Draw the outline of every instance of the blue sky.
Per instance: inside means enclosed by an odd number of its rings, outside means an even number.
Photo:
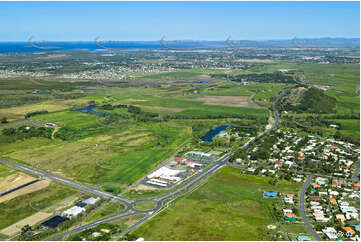
[[[208,40],[224,40],[230,35],[234,39],[264,40],[269,39],[290,39],[296,36],[300,38],[339,37],[360,37],[360,2],[354,2],[0,2],[0,41],[26,41],[30,36],[34,36],[34,41],[47,40],[94,40],[98,35],[103,40],[158,40],[164,35],[169,40],[181,39]]]

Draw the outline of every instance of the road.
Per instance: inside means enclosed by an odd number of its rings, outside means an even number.
[[[355,170],[353,175],[352,180],[354,183],[358,182],[360,179],[360,175],[359,177],[360,173],[360,161],[358,161],[356,165]]]
[[[300,195],[299,208],[299,210],[306,226],[313,236],[317,241],[323,241],[315,231],[309,221],[306,215],[305,206],[305,197],[306,191],[312,181],[313,175],[309,175],[306,180],[302,187]]]
[[[26,166],[8,161],[9,160],[0,159],[0,162],[8,165],[11,166],[16,169],[19,170],[38,176],[41,178],[46,178],[58,183],[71,187],[78,190],[96,195],[102,197],[116,200],[120,202],[124,203],[125,206],[130,208],[130,203],[126,200],[110,193],[106,192],[103,191],[91,186],[83,184],[63,178],[53,173],[45,172],[33,169]]]

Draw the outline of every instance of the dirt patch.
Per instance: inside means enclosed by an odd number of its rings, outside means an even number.
[[[10,200],[16,197],[34,192],[42,189],[46,187],[50,184],[50,181],[44,180],[40,180],[42,181],[37,182],[25,187],[10,193],[4,196],[0,197],[0,203],[6,201]]]
[[[141,108],[146,111],[154,112],[167,113],[171,113],[180,112],[184,110],[185,109],[179,108],[171,108],[156,106],[151,106],[137,105]]]
[[[129,227],[137,222],[139,219],[130,219],[125,222],[124,223],[125,225]]]
[[[271,230],[276,229],[278,227],[274,225],[268,225],[267,228]]]
[[[23,227],[28,224],[31,226],[32,226],[42,221],[51,216],[52,216],[52,213],[39,212],[24,219],[1,230],[0,229],[0,233],[8,236],[12,236],[20,232]]]
[[[155,190],[159,190],[156,188],[151,186],[143,185],[145,184],[141,184],[137,186],[136,186],[134,190],[138,191],[141,190],[146,191]]]
[[[66,208],[71,207],[78,198],[78,195],[74,195],[69,197],[68,197],[61,201],[51,206],[44,209],[43,210],[44,212],[49,213],[57,213],[55,212],[60,211]]]
[[[12,189],[29,182],[35,180],[35,178],[30,176],[23,173],[18,172],[14,174],[12,174],[10,175],[0,179],[0,193],[2,193]]]
[[[136,99],[130,98],[129,99],[125,99],[122,101],[126,103],[137,102],[144,102],[149,100],[140,99]]]
[[[197,101],[201,101],[208,105],[214,105],[227,106],[238,107],[257,108],[261,108],[261,107],[252,102],[251,97],[249,96],[207,96],[195,99]]]

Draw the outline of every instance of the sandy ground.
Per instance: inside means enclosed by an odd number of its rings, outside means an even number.
[[[66,208],[72,206],[76,200],[77,200],[79,196],[77,194],[66,198],[61,201],[42,210],[43,211],[47,213],[54,213],[61,210]]]
[[[28,224],[31,226],[32,226],[53,215],[51,214],[53,213],[38,212],[33,215],[26,218],[1,230],[0,229],[0,233],[8,236],[12,236],[21,231],[21,228]]]
[[[0,197],[0,203],[5,201],[10,200],[16,197],[30,193],[40,190],[46,187],[50,184],[50,181],[44,180],[40,180],[42,181],[37,182],[25,187],[8,194],[4,196]]]
[[[136,223],[139,219],[130,219],[125,222],[123,223],[128,226],[128,227]]]
[[[23,173],[18,172],[2,178],[0,178],[0,193],[2,193],[12,189],[36,179],[35,178],[30,176]]]
[[[212,105],[228,106],[239,107],[257,108],[261,108],[260,107],[252,102],[250,96],[206,96],[204,97],[198,98],[195,100],[204,102],[205,104]]]
[[[167,113],[171,113],[180,112],[184,110],[185,109],[179,108],[170,108],[158,106],[150,106],[138,105],[138,106],[146,111],[155,112],[159,111],[162,112]]]
[[[143,185],[145,184],[141,184],[137,186],[136,186],[134,190],[138,190],[136,191],[141,190],[146,190],[144,191],[149,190],[159,190],[156,188],[151,186]]]

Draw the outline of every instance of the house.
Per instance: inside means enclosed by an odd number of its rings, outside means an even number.
[[[294,204],[293,198],[291,198],[285,197],[284,199],[285,203],[290,204]]]
[[[97,232],[93,232],[92,235],[95,239],[96,238],[102,235],[100,234],[102,233]]]
[[[336,240],[338,238],[337,233],[337,231],[332,227],[326,227],[326,229],[323,229],[322,232],[331,240]]]
[[[342,214],[337,214],[336,217],[336,219],[340,220],[342,223],[346,220],[344,215]]]
[[[286,221],[295,222],[297,221],[296,218],[292,217],[284,217],[285,222]]]
[[[248,172],[252,172],[252,173],[256,171],[256,169],[254,168],[248,168],[247,170]]]
[[[340,194],[336,191],[331,191],[330,190],[329,195],[333,196],[337,196]]]
[[[311,201],[310,204],[312,206],[316,206],[321,204],[318,202]]]
[[[315,183],[310,184],[312,185],[312,187],[316,189],[321,187],[321,186]]]
[[[291,217],[296,218],[296,215],[292,213],[287,213],[283,215],[285,216],[283,217]]]
[[[319,194],[319,196],[325,195],[326,196],[329,194],[325,191],[320,191]]]
[[[296,182],[301,182],[303,180],[300,178],[293,178],[292,180]]]
[[[342,227],[342,229],[346,231],[346,233],[350,235],[354,235],[355,233],[355,231],[350,227]]]
[[[285,195],[289,198],[293,198],[294,196],[294,194],[287,194]]]
[[[293,213],[292,209],[283,209],[283,213],[285,214],[289,213]]]
[[[358,219],[359,217],[357,212],[347,212],[345,213],[346,219],[347,220],[354,219]]]
[[[330,203],[334,205],[337,205],[337,203],[336,199],[332,198],[328,200],[330,201]]]
[[[319,206],[311,206],[311,210],[322,210],[322,206],[318,205]]]

